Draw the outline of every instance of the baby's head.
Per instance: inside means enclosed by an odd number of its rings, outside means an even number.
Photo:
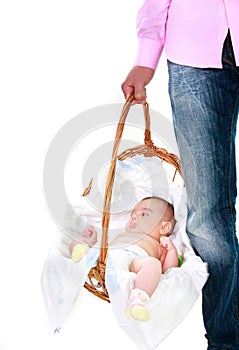
[[[148,234],[157,238],[160,236],[168,236],[172,231],[175,224],[174,213],[173,206],[166,201],[158,197],[147,197],[140,201],[131,212],[131,216],[130,220],[126,223],[126,230],[132,232],[132,231],[137,232]]]

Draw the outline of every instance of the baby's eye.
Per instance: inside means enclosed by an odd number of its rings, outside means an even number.
[[[145,217],[149,215],[150,214],[146,211],[144,212],[142,212],[141,215],[143,217]]]

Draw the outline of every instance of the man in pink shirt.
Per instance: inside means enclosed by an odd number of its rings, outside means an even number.
[[[136,103],[144,103],[146,99],[146,86],[152,79],[164,47],[168,61],[169,81],[169,92],[172,106],[174,127],[180,154],[182,168],[188,196],[188,210],[187,231],[195,250],[208,264],[210,276],[203,290],[203,314],[209,350],[239,350],[239,290],[238,241],[235,228],[236,218],[235,206],[237,193],[236,184],[236,168],[235,145],[236,127],[239,105],[239,0],[146,0],[138,13],[137,26],[139,45],[136,63],[121,86],[126,98],[133,93]]]

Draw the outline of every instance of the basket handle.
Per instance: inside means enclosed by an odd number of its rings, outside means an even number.
[[[118,124],[116,132],[114,144],[111,161],[110,167],[108,173],[106,184],[104,199],[103,215],[102,220],[102,236],[99,263],[104,265],[107,257],[108,247],[108,231],[110,216],[110,212],[112,193],[116,168],[117,155],[120,143],[124,128],[125,122],[131,106],[132,101],[134,100],[134,96],[132,95],[127,98],[127,99],[122,109],[121,115]],[[145,126],[144,141],[145,145],[151,147],[155,147],[151,139],[150,122],[149,108],[148,103],[144,103],[143,107],[145,122]]]

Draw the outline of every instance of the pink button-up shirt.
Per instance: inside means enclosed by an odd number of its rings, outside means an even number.
[[[230,30],[233,47],[237,65],[239,65],[239,0],[145,0],[143,5],[138,14],[137,21],[137,30],[139,41],[138,53],[135,65],[146,66],[154,69],[156,68],[164,46],[167,58],[174,63],[198,67],[213,67],[222,68],[221,58],[223,43],[229,28]]]

